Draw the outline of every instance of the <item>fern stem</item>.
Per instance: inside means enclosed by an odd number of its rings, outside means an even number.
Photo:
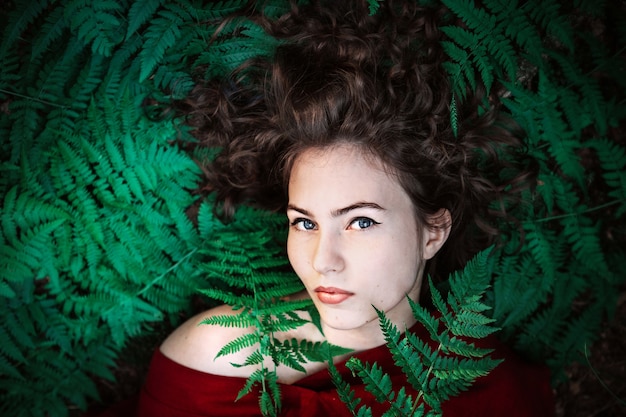
[[[44,100],[39,99],[34,97],[25,95],[11,91],[0,88],[0,92],[8,94],[13,96],[18,97],[37,102],[62,109],[65,109],[69,107],[62,105],[61,105]]]
[[[150,282],[140,291],[137,294],[137,296],[141,296],[153,286],[161,280],[168,274],[175,269],[184,262],[195,253],[199,249],[195,248],[186,255],[175,264],[169,268]]]
[[[607,392],[622,405],[626,405],[626,401],[615,394],[606,384],[597,372],[591,363],[589,358],[587,345],[585,342],[584,349],[585,358],[589,367],[594,375],[598,381]]]
[[[414,402],[410,415],[413,416],[419,406],[420,401],[423,395],[424,390],[425,386],[421,388],[419,393]],[[434,365],[434,361],[430,366],[426,374],[426,381],[427,383],[429,377],[433,370]],[[437,354],[438,355],[442,348],[443,344],[440,342],[436,350]]]
[[[262,319],[257,312],[260,310],[257,287],[257,282],[253,274],[252,278],[253,284],[254,308],[254,316],[258,323],[259,345],[260,353],[264,356],[268,353],[264,351],[263,345],[264,341],[263,339],[266,334],[265,326]],[[268,388],[266,385],[265,361],[261,361],[260,365],[262,373],[261,386],[262,384],[262,393],[268,392]],[[277,400],[272,397],[270,406],[272,407],[271,417],[278,415],[278,409],[280,398],[277,399]],[[271,340],[270,345],[273,345],[275,340],[273,331],[270,331],[269,336]],[[246,262],[251,271],[253,271],[249,258],[247,258]],[[272,372],[276,373],[277,369],[276,361],[274,365]]]
[[[569,213],[538,219],[526,221],[523,223],[527,224],[536,223],[540,223],[555,220],[576,216],[584,214],[588,214],[623,202],[626,199],[619,199],[613,201],[590,208],[584,211],[579,212]]]

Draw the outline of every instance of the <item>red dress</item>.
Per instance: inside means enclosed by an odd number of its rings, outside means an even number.
[[[245,382],[242,378],[212,375],[185,367],[169,359],[157,350],[154,354],[151,366],[137,405],[137,417],[260,416],[257,394],[250,394],[235,402],[236,397]],[[443,416],[543,417],[554,416],[554,402],[549,380],[549,372],[546,367],[526,362],[494,338],[479,340],[479,346],[495,348],[492,358],[503,358],[504,362],[499,365],[488,375],[478,379],[471,388],[443,404]],[[310,375],[290,385],[281,385],[283,406],[281,415],[297,417],[330,416],[350,416],[348,409],[342,404],[330,379],[328,371],[324,370]],[[354,355],[365,362],[376,362],[389,373],[396,389],[407,382],[400,369],[394,365],[390,352],[384,345]],[[361,401],[372,407],[374,416],[380,416],[388,407],[378,404],[346,367],[344,363],[338,363],[337,368],[345,380],[349,381]],[[426,340],[427,333],[415,326],[412,330]]]

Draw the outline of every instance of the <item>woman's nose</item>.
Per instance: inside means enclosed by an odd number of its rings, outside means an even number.
[[[332,272],[340,272],[344,267],[344,260],[341,253],[341,245],[339,233],[327,232],[319,232],[314,250],[312,264],[314,270],[323,275]]]

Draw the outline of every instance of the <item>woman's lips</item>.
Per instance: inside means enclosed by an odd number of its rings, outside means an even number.
[[[355,294],[338,288],[330,287],[323,287],[319,286],[314,290],[318,298],[322,303],[327,304],[338,304],[344,301],[351,296]]]

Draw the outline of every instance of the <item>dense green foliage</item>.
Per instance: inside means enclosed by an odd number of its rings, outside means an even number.
[[[175,321],[179,312],[188,312],[190,296],[203,287],[209,296],[243,307],[240,325],[257,316],[260,329],[277,327],[271,316],[290,326],[299,324],[289,309],[302,306],[267,304],[268,300],[300,288],[281,251],[283,217],[243,208],[234,222],[224,226],[214,217],[208,201],[201,204],[196,224],[185,213],[197,201],[192,191],[201,173],[192,159],[206,156],[185,154],[177,144],[192,140],[181,122],[152,117],[170,97],[183,97],[199,71],[206,77],[223,75],[251,56],[270,55],[276,43],[258,27],[242,19],[233,21],[209,48],[214,20],[242,7],[244,0],[214,2],[154,0],[127,1],[61,0],[15,0],[0,18],[0,197],[0,414],[18,416],[37,415],[66,416],[71,408],[83,408],[98,395],[94,377],[113,379],[112,369],[122,348],[163,320]],[[527,147],[541,167],[538,186],[516,213],[526,238],[517,252],[518,235],[483,261],[491,283],[483,302],[490,307],[494,325],[522,351],[548,362],[558,377],[564,365],[578,358],[584,346],[593,341],[603,320],[610,319],[619,288],[625,280],[626,146],[618,133],[624,120],[626,21],[622,1],[569,1],[453,0],[443,0],[450,10],[444,46],[450,58],[447,67],[460,100],[479,78],[488,86],[505,87],[505,106],[527,132]],[[307,346],[278,347],[260,332],[254,340],[237,340],[230,349],[261,341],[262,352],[295,366],[301,358],[292,352],[321,351]],[[274,17],[287,9],[285,1],[264,1],[265,12]],[[395,342],[394,329],[387,327],[389,342]],[[371,1],[373,14],[379,2]]]

